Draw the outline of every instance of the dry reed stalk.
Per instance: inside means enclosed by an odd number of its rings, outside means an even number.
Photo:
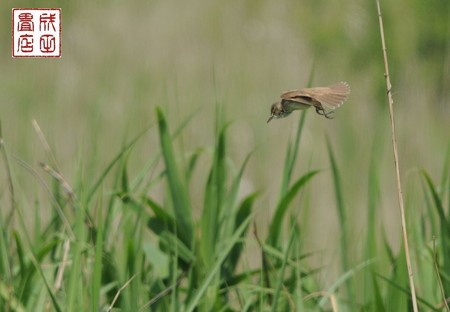
[[[401,218],[403,238],[405,249],[405,254],[409,278],[413,310],[414,312],[418,312],[417,300],[415,290],[409,247],[408,242],[408,236],[406,228],[406,222],[404,204],[401,183],[399,165],[397,145],[396,136],[393,107],[392,86],[390,81],[388,61],[387,58],[387,52],[384,35],[384,30],[380,6],[380,0],[376,0],[378,15],[380,30],[383,54],[385,70],[385,75],[387,90],[389,109],[391,131],[391,135],[393,148],[395,169],[396,172],[397,188]]]

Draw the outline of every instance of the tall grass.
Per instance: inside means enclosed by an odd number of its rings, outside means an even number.
[[[287,147],[279,199],[265,239],[259,237],[260,226],[254,229],[256,236],[249,235],[255,201],[260,193],[251,193],[243,197],[238,193],[247,165],[251,160],[250,153],[238,170],[233,170],[227,151],[227,125],[218,125],[214,150],[204,189],[204,200],[199,219],[194,216],[189,190],[190,178],[204,156],[199,149],[188,157],[188,161],[180,161],[184,154],[173,146],[180,129],[171,134],[165,115],[160,108],[156,110],[160,147],[151,157],[150,165],[132,178],[127,170],[134,145],[144,143],[141,134],[124,146],[104,169],[98,180],[90,184],[81,181],[71,194],[65,191],[70,186],[61,174],[47,165],[42,173],[34,172],[37,176],[51,184],[49,196],[54,199],[53,214],[47,223],[36,222],[33,232],[25,225],[24,207],[17,204],[13,169],[5,142],[1,145],[4,168],[12,175],[9,181],[10,208],[2,212],[1,260],[1,303],[4,311],[37,311],[122,310],[126,311],[155,310],[189,311],[200,310],[308,310],[312,309],[355,310],[359,306],[369,310],[383,309],[400,311],[408,309],[410,292],[406,286],[408,276],[401,252],[397,255],[382,238],[384,230],[379,231],[372,225],[367,234],[367,243],[360,265],[348,260],[349,228],[338,165],[330,143],[328,147],[341,231],[341,253],[342,275],[326,290],[322,288],[318,273],[322,268],[311,266],[310,254],[303,249],[302,226],[298,219],[298,211],[289,211],[298,195],[321,171],[312,169],[291,182],[293,169],[297,163],[306,114],[302,114],[294,137]],[[445,171],[438,191],[430,176],[423,170],[423,188],[428,208],[422,212],[438,223],[423,222],[424,231],[417,231],[425,245],[415,245],[418,269],[434,272],[434,278],[425,275],[419,287],[418,305],[437,312],[445,306],[445,299],[449,289],[449,216],[443,204],[449,199],[448,185],[450,180]],[[375,221],[377,204],[380,196],[376,170],[372,162],[369,176],[369,221]],[[247,259],[256,258],[249,253],[249,246],[256,244],[259,248],[260,266],[249,265]],[[148,190],[160,184],[163,190],[162,202],[149,196]],[[427,229],[431,225],[430,231],[437,237],[438,249],[432,251]],[[142,176],[154,170],[159,171],[148,183],[142,183]],[[105,178],[113,176],[112,191],[105,191]],[[354,288],[355,282],[363,278],[364,290]],[[18,217],[17,229],[11,215]],[[443,168],[449,168],[448,156]],[[189,123],[182,123],[181,128],[189,127]],[[380,254],[380,245],[386,250]]]
[[[396,87],[398,156],[403,168],[405,228],[409,236],[409,258],[399,241],[392,172],[385,155],[387,143],[386,110],[378,109],[386,95],[379,76],[383,69],[378,48],[375,8],[351,0],[337,7],[315,1],[282,5],[263,2],[248,4],[237,2],[218,7],[198,1],[185,5],[170,2],[140,3],[139,11],[114,3],[102,13],[105,30],[90,20],[99,13],[94,3],[85,8],[74,3],[64,8],[67,52],[59,62],[10,62],[2,58],[0,154],[0,311],[413,311],[416,302],[419,311],[448,311],[450,288],[450,151],[447,133],[445,73],[448,55],[440,50],[448,45],[446,3],[398,2],[386,3],[386,37],[393,60],[392,79]],[[316,59],[313,73],[317,84],[349,79],[353,95],[331,122],[309,112],[296,114],[268,126],[264,122],[271,99],[280,89],[303,85],[312,54]],[[117,55],[91,49],[85,58],[80,44],[92,40],[123,39]],[[42,128],[33,123],[38,135],[31,136],[30,118],[40,119]],[[411,288],[407,258],[414,273],[415,297]],[[226,95],[220,108],[213,104],[222,92]],[[401,24],[395,15],[400,8],[405,14]],[[86,29],[81,35],[76,35],[80,20]],[[69,75],[63,79],[41,79],[63,74]],[[129,36],[131,25],[137,26],[135,36]],[[125,131],[137,133],[132,138],[123,135]],[[118,16],[126,22],[116,27]],[[233,116],[227,124],[225,112]],[[147,129],[149,119],[157,121]]]

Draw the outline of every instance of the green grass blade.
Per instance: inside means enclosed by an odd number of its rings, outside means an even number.
[[[433,199],[434,205],[439,216],[440,232],[439,239],[441,244],[443,259],[443,272],[450,272],[450,217],[447,217],[445,213],[443,204],[441,199],[431,179],[428,174],[424,171],[422,171],[422,175],[425,180]],[[443,279],[443,284],[445,293],[450,293],[450,281]]]
[[[406,287],[404,287],[395,282],[390,279],[379,274],[375,273],[375,275],[389,284],[398,290],[406,295],[406,296],[408,300],[411,295],[410,290]],[[439,308],[437,308],[430,302],[418,296],[417,298],[418,302],[422,304],[432,311],[438,312],[443,310]]]
[[[378,165],[381,153],[381,148],[382,144],[380,142],[379,136],[376,136],[373,143],[371,151],[371,160],[369,166],[368,176],[367,207],[368,211],[366,220],[367,228],[364,251],[364,259],[367,260],[372,259],[378,256],[378,240],[379,232],[378,230],[379,226],[378,221],[379,219],[378,214],[381,197],[380,184],[379,169]],[[373,276],[370,269],[364,271],[364,286],[363,290],[364,302],[369,302],[372,300],[376,300],[376,290],[372,287],[376,286]]]
[[[17,297],[12,293],[10,288],[7,284],[2,281],[4,280],[0,280],[0,298],[4,299],[4,303],[3,307],[5,311],[10,309],[11,310],[17,312],[26,312],[25,308]]]
[[[284,216],[290,203],[294,198],[301,188],[314,176],[320,171],[318,170],[314,170],[307,173],[297,180],[294,184],[289,190],[281,199],[277,207],[274,215],[273,220],[270,226],[268,240],[268,244],[275,247],[278,246],[280,233],[282,232],[282,225]]]
[[[202,238],[200,242],[200,247],[203,260],[207,268],[213,263],[215,262],[215,257],[217,253],[217,238],[220,232],[222,225],[220,221],[221,212],[224,208],[225,194],[225,185],[227,181],[226,170],[226,138],[225,134],[227,126],[225,126],[219,131],[214,154],[213,163],[209,175],[206,187],[204,205],[201,221],[201,226]]]
[[[56,298],[56,296],[49,285],[44,273],[40,267],[36,267],[39,272],[43,280],[47,291],[50,297],[52,302],[52,306],[56,312],[61,312],[63,311],[60,306]],[[35,263],[36,266],[39,266],[37,265],[39,264]]]
[[[448,188],[446,188],[447,184],[450,183],[450,142],[449,142],[446,153],[446,159],[445,159],[442,172],[443,172],[440,185],[441,185],[441,189],[444,193],[444,190],[448,190]],[[449,202],[449,207],[450,205],[450,200]],[[444,195],[443,193],[442,196]]]
[[[244,247],[244,243],[237,243],[232,249],[229,256],[225,262],[223,266],[223,279],[227,280],[232,277],[232,275],[235,271]],[[238,209],[234,222],[234,231],[237,231],[240,225],[247,220],[251,213],[252,206],[259,193],[255,192],[256,193],[251,194],[244,199]],[[241,239],[243,239],[247,231],[247,227],[242,234]]]
[[[327,146],[331,167],[335,191],[336,203],[341,233],[340,245],[342,266],[342,271],[345,272],[349,271],[350,267],[348,256],[348,223],[345,204],[343,197],[342,186],[338,169],[334,154],[329,140],[327,137]],[[349,279],[346,284],[347,294],[350,298],[354,298],[354,292],[352,284]]]
[[[120,176],[120,180],[121,192],[127,197],[130,191],[130,188],[128,174],[128,169],[127,165],[128,163],[128,159],[130,154],[129,152],[125,154],[123,158],[122,171]]]
[[[375,311],[386,311],[386,307],[384,305],[383,298],[382,300],[382,295],[374,274],[371,275],[372,280],[374,293],[373,295],[374,299]]]
[[[76,209],[76,223],[74,228],[75,240],[72,245],[71,250],[71,267],[67,290],[68,295],[67,302],[67,312],[78,311],[83,306],[83,302],[80,297],[80,296],[83,291],[83,285],[82,281],[84,260],[84,245],[86,238],[86,229],[84,221],[86,217],[85,210],[83,209]]]
[[[294,170],[295,165],[298,155],[299,148],[302,131],[305,123],[307,111],[302,111],[301,114],[300,120],[298,124],[295,138],[293,147],[291,142],[289,142],[287,149],[282,178],[280,197],[284,196],[288,189],[291,177]],[[309,76],[308,82],[307,86],[311,86],[314,76],[314,69],[315,65],[313,64],[310,71]]]
[[[32,251],[32,260],[36,260],[31,264],[29,264],[24,255],[21,255],[24,267],[20,267],[23,272],[21,272],[21,277],[19,287],[16,293],[22,302],[26,303],[33,292],[33,288],[34,284],[32,282],[35,276],[37,265],[42,262],[45,257],[55,250],[60,242],[58,239],[54,239],[42,245],[36,252]],[[15,235],[15,238],[19,241],[15,241],[20,245],[23,243],[19,243],[20,239],[18,235]]]
[[[172,141],[168,131],[168,128],[166,120],[160,108],[157,108],[158,125],[160,134],[160,142],[166,169],[169,188],[174,210],[174,215],[176,220],[178,235],[183,242],[189,247],[192,246],[194,234],[193,229],[193,223],[191,211],[190,201],[187,190],[187,186],[183,184],[177,166],[172,145]]]
[[[368,260],[347,271],[341,276],[336,280],[330,288],[328,288],[326,292],[330,294],[334,294],[337,293],[338,289],[341,285],[346,285],[347,281],[351,279],[355,274],[369,266],[376,261],[374,260]],[[319,306],[322,307],[329,298],[330,297],[324,297],[319,301]],[[350,300],[352,299],[351,297]]]
[[[237,202],[239,189],[240,187],[243,174],[252,154],[250,153],[249,153],[242,164],[237,175],[234,177],[233,182],[231,186],[229,194],[228,194],[226,199],[227,203],[225,211],[233,213],[238,207],[236,204]]]
[[[157,235],[160,241],[161,249],[170,255],[171,254],[177,255],[186,265],[195,259],[195,257],[191,250],[177,237],[176,226],[176,222],[173,216],[162,207],[150,198],[148,197],[143,197],[146,204],[150,206],[155,216],[150,216],[147,226]]]
[[[300,120],[298,125],[294,142],[294,147],[292,147],[291,141],[288,145],[285,162],[284,161],[284,166],[282,179],[281,196],[284,196],[288,189],[292,174],[294,171],[295,164],[297,159],[302,131],[305,123],[306,117],[306,111],[303,111],[301,114]]]
[[[95,246],[95,250],[94,261],[92,282],[91,293],[92,294],[91,303],[92,311],[98,311],[100,303],[101,279],[102,270],[103,254],[103,208],[102,193],[100,193],[99,202],[97,208],[97,232]]]
[[[203,151],[202,149],[197,149],[190,157],[188,163],[188,165],[186,169],[186,181],[190,181],[192,177],[192,175],[197,164],[199,157]]]
[[[89,203],[96,192],[108,174],[114,166],[122,157],[125,153],[131,149],[134,145],[149,129],[150,128],[148,128],[138,134],[134,139],[132,139],[130,143],[123,148],[122,149],[113,159],[108,165],[106,169],[103,172],[98,179],[91,188],[90,192],[88,193],[87,200],[86,202]]]
[[[139,186],[149,174],[149,171],[156,166],[160,159],[161,155],[161,151],[159,150],[154,153],[153,157],[148,163],[145,167],[146,169],[142,170],[139,175],[136,176],[131,184],[131,189],[136,190]],[[172,135],[172,140],[176,139],[180,135],[190,122],[199,110],[198,109],[192,113],[185,119],[181,123],[175,130]],[[194,168],[188,168],[186,171],[192,170]],[[157,179],[165,173],[159,175]],[[189,181],[189,178],[186,178],[186,181]],[[195,154],[199,153],[198,150]]]
[[[207,275],[194,295],[191,301],[187,303],[186,311],[190,312],[194,311],[214,278],[218,273],[222,264],[234,246],[239,242],[240,238],[247,228],[251,220],[251,216],[249,216],[239,227],[230,239],[226,242],[224,247],[220,252],[214,266],[212,266]]]
[[[448,223],[443,206],[442,201],[431,179],[428,174],[424,171],[421,172],[425,180],[431,194],[438,214],[441,221],[446,221],[443,223],[444,229],[446,232],[444,233],[448,233]]]
[[[168,230],[174,234],[175,234],[175,226],[176,222],[173,216],[157,203],[150,198],[145,196],[145,201],[152,210],[155,215],[151,217],[148,223],[148,227],[156,234],[158,235],[163,232],[161,231]]]
[[[296,238],[295,231],[295,226],[292,226],[289,237],[289,241],[286,249],[284,255],[280,270],[278,271],[280,272],[277,279],[277,283],[275,288],[275,292],[272,304],[272,308],[271,310],[272,312],[276,312],[279,301],[280,296],[280,292],[283,284],[286,267],[286,265],[288,261],[290,250],[294,242],[294,238]]]
[[[248,196],[239,204],[238,201],[238,195],[241,183],[242,177],[251,155],[251,153],[247,155],[247,156],[242,164],[240,169],[233,179],[228,193],[225,200],[224,207],[222,210],[222,214],[220,217],[220,221],[222,224],[222,230],[220,234],[223,237],[227,237],[231,236],[238,226],[246,216],[245,214],[250,212],[253,201],[256,197],[258,192],[252,194]]]
[[[295,229],[295,233],[297,237],[294,241],[293,251],[293,255],[297,260],[299,266],[293,266],[293,275],[295,279],[296,283],[296,287],[293,292],[294,297],[295,307],[297,311],[305,311],[305,306],[303,290],[304,277],[301,271],[300,267],[301,262],[301,257],[302,257],[300,253],[302,249],[302,243],[300,237],[301,233],[300,226],[297,225]],[[306,277],[305,280],[306,282]]]

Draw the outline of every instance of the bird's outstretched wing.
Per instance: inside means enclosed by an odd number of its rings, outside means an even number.
[[[333,111],[344,103],[347,99],[350,93],[350,88],[346,82],[342,82],[326,87],[305,88],[303,89],[287,91],[282,94],[281,97],[283,100],[296,102],[301,104],[313,106],[329,111]]]
[[[304,88],[300,90],[293,90],[287,91],[282,93],[280,97],[281,98],[283,102],[288,102],[286,103],[295,102],[291,104],[296,103],[311,106],[316,106],[321,104],[316,101],[316,100],[309,95],[303,92]]]

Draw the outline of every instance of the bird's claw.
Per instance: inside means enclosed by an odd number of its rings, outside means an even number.
[[[325,111],[323,108],[317,107],[316,106],[316,110],[317,114],[321,115],[328,119],[333,119],[334,117],[334,111],[326,112]]]

